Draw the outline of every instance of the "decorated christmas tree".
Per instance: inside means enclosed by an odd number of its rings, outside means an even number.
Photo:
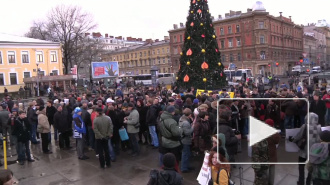
[[[185,35],[183,48],[182,49],[180,60],[180,67],[177,76],[177,84],[179,87],[188,88],[192,86],[196,88],[212,90],[221,88],[225,86],[226,77],[223,71],[224,67],[221,61],[220,53],[217,42],[217,39],[208,6],[207,0],[191,0],[189,14],[187,18]]]

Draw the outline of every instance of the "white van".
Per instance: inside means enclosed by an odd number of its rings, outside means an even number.
[[[293,67],[292,68],[292,72],[295,73],[302,73],[306,72],[306,68],[307,69],[305,66],[297,65]]]
[[[224,70],[224,73],[225,71],[227,81],[230,81],[230,78],[232,78],[232,81],[237,82],[242,80],[242,78],[249,79],[247,78],[252,79],[253,79],[253,78],[252,74],[251,69],[237,69],[239,70],[234,71],[236,70]]]
[[[314,66],[312,69],[312,73],[318,73],[322,72],[321,67],[319,66]]]

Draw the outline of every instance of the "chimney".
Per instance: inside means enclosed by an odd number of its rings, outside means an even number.
[[[177,24],[173,24],[173,28],[176,29],[178,29],[178,25]]]
[[[235,15],[235,11],[230,10],[230,16],[234,16]]]
[[[137,41],[142,41],[142,38],[138,38]]]
[[[239,15],[243,12],[240,11],[236,11],[236,15]]]
[[[89,36],[91,34],[89,33],[85,33],[85,36]]]
[[[110,36],[110,38],[114,38],[114,36]]]
[[[292,16],[289,16],[290,22],[292,22]]]
[[[229,12],[228,14],[227,12],[225,15],[225,18],[229,18],[230,16]]]
[[[220,19],[222,19],[222,15],[218,15],[218,19],[222,20]]]
[[[282,18],[282,12],[278,12],[280,13],[280,17]]]
[[[164,40],[166,41],[170,40],[169,37],[170,36],[164,36]]]
[[[152,39],[146,39],[145,43],[146,42],[150,44],[153,42]]]
[[[184,27],[183,23],[180,23],[180,28],[183,28]]]
[[[252,9],[248,8],[247,11],[248,12],[252,12]]]
[[[122,36],[117,37],[121,40],[122,40]]]
[[[156,39],[155,42],[159,42],[159,39]]]

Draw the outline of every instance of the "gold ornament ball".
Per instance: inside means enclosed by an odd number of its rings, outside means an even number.
[[[206,11],[209,12],[209,10]]]
[[[176,80],[178,80],[178,77],[176,77]]]
[[[203,26],[203,23],[200,23],[200,26]]]
[[[180,51],[180,55],[183,55],[182,51],[181,53]]]
[[[187,65],[190,65],[190,61],[187,61]]]
[[[222,65],[219,61],[218,64],[220,67]]]
[[[187,39],[190,40],[190,36],[188,36]]]
[[[217,37],[214,35],[211,37],[215,39]]]
[[[208,80],[205,78],[203,78],[203,82],[206,82]]]
[[[196,0],[199,2],[201,0]]]
[[[204,53],[205,53],[205,49],[202,49],[201,52]]]
[[[193,12],[195,11],[191,11],[191,14],[195,13]]]

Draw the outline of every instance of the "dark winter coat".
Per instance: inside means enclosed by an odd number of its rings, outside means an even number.
[[[310,112],[313,112],[318,115],[319,119],[319,124],[322,126],[326,125],[325,124],[325,115],[327,110],[325,102],[323,100],[319,100],[316,102],[317,101],[312,101],[310,107]]]
[[[36,110],[32,108],[29,108],[27,114],[27,118],[29,123],[32,124],[34,123],[38,123],[38,115],[36,114]]]
[[[81,116],[86,126],[90,126],[90,127],[92,126],[91,117],[90,113],[86,110],[88,110],[86,106],[86,108],[81,107],[82,113],[82,115]]]
[[[159,111],[159,109],[157,105],[151,105],[148,110],[146,116],[146,124],[149,126],[155,126],[156,124]]]
[[[140,123],[140,128],[143,132],[144,131],[148,129],[148,125],[146,124],[146,120],[148,109],[148,107],[144,106],[138,107],[137,105],[136,109],[139,113]]]
[[[235,155],[237,152],[237,147],[238,149],[237,143],[238,145],[238,140],[235,135],[234,131],[233,131],[231,126],[230,128],[230,123],[226,121],[223,119],[219,119],[219,133],[221,133],[225,135],[226,141],[226,145],[225,145],[229,156],[230,155]]]
[[[286,116],[292,116],[297,115],[298,111],[298,108],[297,103],[291,100],[287,101],[282,104],[282,110],[284,110]]]
[[[15,120],[12,132],[12,135],[16,136],[18,142],[26,142],[30,140],[31,126],[29,123],[27,118],[23,119],[20,119],[19,117]]]
[[[52,125],[53,124],[54,116],[54,115],[57,111],[55,107],[54,106],[48,107],[47,105],[46,110],[46,114],[48,118],[49,123]]]
[[[53,119],[54,127],[57,128],[60,133],[62,133],[70,130],[71,128],[72,123],[66,118],[68,118],[68,114],[69,114],[66,108],[62,108],[64,109],[60,112],[57,111],[54,115],[54,121]]]

